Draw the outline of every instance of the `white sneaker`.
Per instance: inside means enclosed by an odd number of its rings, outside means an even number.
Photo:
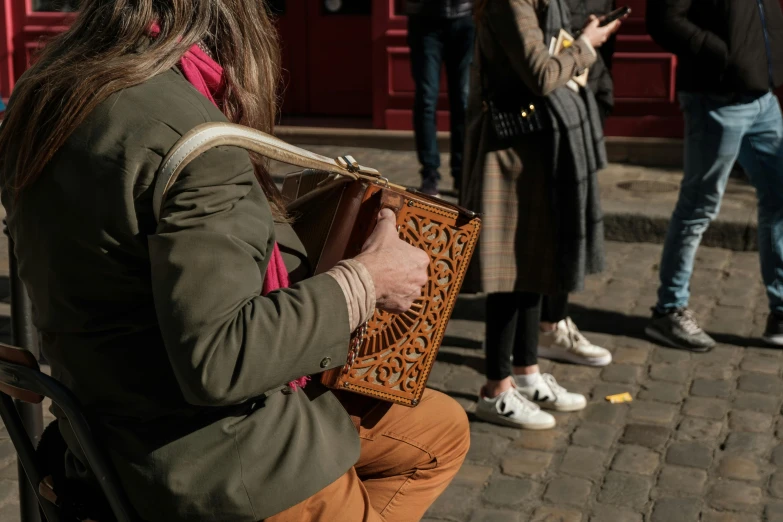
[[[604,348],[594,345],[583,336],[570,317],[557,323],[554,332],[540,332],[539,337],[539,346],[538,353],[539,357],[589,366],[607,366],[612,360],[612,354]]]
[[[543,411],[537,406],[518,393],[513,387],[493,398],[485,397],[482,389],[475,413],[478,418],[485,421],[501,425],[532,430],[542,430],[554,428],[556,424],[554,417],[548,413]]]
[[[522,376],[515,376],[515,380],[520,394],[543,408],[550,409],[561,412],[570,412],[582,410],[586,407],[587,402],[585,397],[581,394],[568,392],[567,390],[558,384],[553,376],[549,374],[537,374],[539,377],[533,385],[523,387]]]

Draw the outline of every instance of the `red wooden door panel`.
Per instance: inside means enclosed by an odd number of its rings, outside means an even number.
[[[611,136],[661,137],[681,137],[683,129],[682,118],[676,102],[676,87],[675,82],[676,60],[674,56],[661,50],[646,32],[645,22],[646,0],[617,0],[618,4],[628,4],[632,9],[632,13],[624,23],[618,35],[612,70],[615,90],[615,109],[613,115],[607,120],[606,133]]]
[[[351,116],[370,116],[372,109],[372,47],[369,43],[371,39],[371,5],[365,0],[275,0],[274,5],[279,12],[278,25],[281,43],[284,87],[283,92],[283,114],[290,115]]]
[[[0,93],[4,98],[9,96],[15,82],[30,65],[36,52],[47,39],[65,30],[74,18],[73,10],[78,6],[78,0],[4,0],[0,14],[0,21],[3,33],[0,39]]]
[[[308,14],[307,50],[309,75],[308,92],[310,114],[334,116],[370,116],[372,112],[372,78],[371,5],[368,0],[307,0]]]
[[[615,115],[607,123],[607,133],[611,135],[652,136],[679,136],[682,132],[681,117],[675,101],[674,71],[676,63],[673,56],[663,52],[646,33],[644,19],[646,0],[618,0],[618,4],[628,4],[634,12],[624,24],[618,39],[614,64],[616,99]],[[374,0],[373,28],[375,95],[373,122],[375,127],[394,129],[412,129],[411,112],[413,94],[408,47],[406,43],[406,19],[399,0]],[[438,109],[438,126],[440,130],[448,130],[448,114],[445,94],[442,93]]]
[[[308,109],[308,91],[307,86],[309,81],[307,40],[308,28],[307,5],[300,0],[276,0],[271,3],[276,14],[281,47],[282,75],[283,84],[281,88],[283,101],[282,111],[287,114],[305,114]]]

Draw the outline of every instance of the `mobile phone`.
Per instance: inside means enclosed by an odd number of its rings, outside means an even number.
[[[624,6],[609,13],[602,18],[600,24],[599,22],[599,27],[603,27],[608,25],[617,20],[621,19],[625,17],[631,13],[631,8],[627,6]]]

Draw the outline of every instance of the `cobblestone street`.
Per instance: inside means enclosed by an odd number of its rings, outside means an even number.
[[[759,279],[757,255],[702,248],[693,285],[693,308],[721,344],[709,354],[691,354],[658,346],[644,339],[642,331],[654,300],[659,245],[611,243],[607,246],[610,268],[601,276],[591,279],[588,290],[573,297],[572,315],[589,338],[614,352],[614,363],[603,369],[542,362],[568,389],[585,393],[591,401],[584,413],[556,414],[558,426],[554,431],[528,432],[486,424],[471,417],[472,442],[467,461],[454,483],[431,509],[426,520],[480,522],[734,522],[783,521],[783,489],[783,474],[776,473],[777,465],[783,462],[780,373],[783,351],[764,348],[759,338],[766,318],[766,302]],[[465,296],[456,311],[430,385],[456,397],[471,415],[483,378],[483,354],[481,350],[483,299]],[[605,395],[629,391],[635,400],[629,404],[608,404]]]
[[[483,378],[484,299],[480,296],[461,296],[429,384],[459,400],[471,418],[472,444],[468,459],[454,482],[429,511],[424,521],[499,522],[783,522],[783,473],[776,470],[783,461],[783,424],[781,420],[783,351],[764,347],[760,339],[767,310],[756,253],[701,248],[692,285],[692,309],[720,345],[708,354],[693,354],[657,346],[644,338],[643,329],[655,296],[660,245],[608,242],[608,269],[589,280],[587,290],[572,297],[572,317],[591,340],[613,351],[615,363],[605,368],[591,368],[541,361],[543,370],[552,373],[567,389],[588,395],[588,409],[577,414],[555,414],[559,425],[553,431],[527,432],[478,422],[472,415]],[[14,450],[4,428],[0,428],[0,522],[19,521]],[[8,341],[7,254],[0,251],[0,278],[5,304],[0,304],[0,335]],[[605,395],[628,391],[635,399],[629,404],[608,404]],[[410,163],[394,166],[408,177],[402,180],[387,168],[383,171],[395,182],[410,183]]]

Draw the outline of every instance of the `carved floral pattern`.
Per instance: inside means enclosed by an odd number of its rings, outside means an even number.
[[[368,331],[357,358],[345,377],[354,385],[380,387],[389,392],[408,395],[414,393],[422,380],[426,381],[431,365],[427,363],[432,360],[440,344],[447,317],[447,308],[449,297],[459,291],[458,275],[470,250],[468,246],[474,233],[474,227],[470,222],[458,227],[443,222],[451,220],[428,210],[407,207],[398,215],[398,222],[401,226],[400,237],[407,242],[424,250],[430,255],[429,278],[422,295],[407,313],[396,315],[376,310],[375,314],[368,324]]]

